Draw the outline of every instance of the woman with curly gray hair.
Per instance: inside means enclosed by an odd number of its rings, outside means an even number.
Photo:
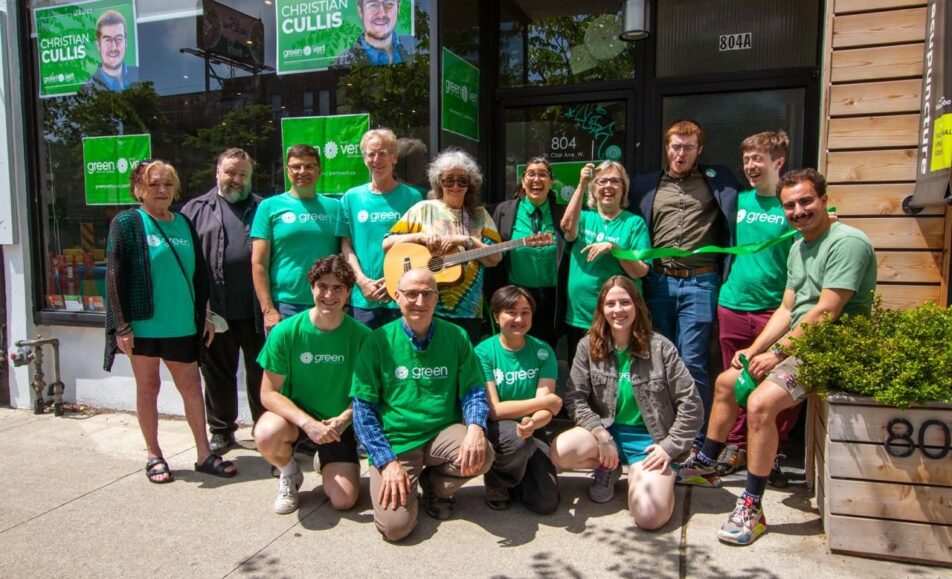
[[[414,243],[426,246],[434,255],[444,255],[488,246],[500,242],[499,234],[492,219],[480,202],[480,191],[483,180],[481,172],[475,160],[463,150],[451,149],[439,154],[431,163],[428,172],[431,189],[427,199],[412,206],[393,227],[383,244],[385,253],[398,243]],[[463,275],[460,283],[441,288],[436,314],[464,328],[474,344],[479,341],[483,301],[484,267],[494,267],[501,259],[500,253],[467,262],[463,266]]]

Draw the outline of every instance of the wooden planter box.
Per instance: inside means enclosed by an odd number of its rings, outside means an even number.
[[[949,433],[952,428],[952,405],[935,404],[903,410],[880,405],[871,399],[839,393],[831,394],[826,402],[811,396],[808,417],[808,465],[815,464],[815,492],[830,551],[872,557],[952,565],[952,456]],[[915,447],[911,449],[902,434],[910,434]],[[893,456],[904,452],[910,455],[903,457]]]

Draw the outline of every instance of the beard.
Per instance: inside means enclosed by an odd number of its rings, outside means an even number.
[[[218,195],[230,203],[234,204],[245,200],[249,195],[251,191],[250,181],[247,185],[239,189],[226,187],[221,184],[218,185]]]

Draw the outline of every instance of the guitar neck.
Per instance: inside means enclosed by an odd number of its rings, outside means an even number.
[[[457,254],[449,255],[443,257],[444,265],[448,267],[500,253],[519,247],[526,245],[526,237],[520,239],[503,242],[485,247],[465,251]]]

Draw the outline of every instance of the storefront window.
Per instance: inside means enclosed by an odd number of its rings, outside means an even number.
[[[133,165],[146,156],[168,160],[178,169],[183,184],[183,202],[213,188],[215,159],[226,147],[243,147],[257,160],[253,190],[266,196],[285,191],[282,150],[291,144],[282,140],[282,120],[329,115],[367,114],[369,127],[389,127],[402,137],[401,148],[411,155],[397,166],[399,176],[410,183],[424,185],[426,156],[431,144],[429,126],[430,0],[329,0],[319,3],[296,0],[174,0],[163,2],[136,0],[48,1],[30,3],[34,95],[40,96],[35,119],[39,181],[38,226],[42,277],[38,306],[47,310],[102,311],[105,246],[109,223],[116,213],[134,204],[125,181]],[[383,48],[360,44],[364,27],[378,25],[392,16],[392,43]],[[334,134],[321,143],[325,164],[355,152]],[[97,41],[97,23],[110,8],[118,12],[120,25],[105,19]],[[379,17],[365,25],[358,4]],[[323,193],[340,194],[343,190],[320,188]],[[351,178],[366,180],[366,169]],[[106,76],[107,70],[123,74]]]
[[[526,0],[515,0],[501,3],[499,69],[500,85],[504,87],[523,86],[555,86],[587,82],[630,79],[635,77],[635,44],[621,41],[617,38],[621,30],[621,2],[600,0],[555,3]]]

